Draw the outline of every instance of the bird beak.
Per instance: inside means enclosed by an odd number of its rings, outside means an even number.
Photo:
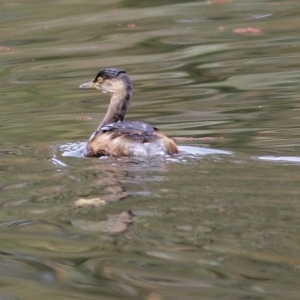
[[[90,88],[95,88],[96,87],[96,83],[94,81],[90,81],[85,83],[84,83],[79,86],[79,88],[85,88],[83,89]]]

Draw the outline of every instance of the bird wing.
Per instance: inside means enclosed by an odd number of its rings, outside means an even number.
[[[125,136],[129,137],[135,140],[141,140],[142,142],[146,142],[150,140],[155,137],[155,130],[157,129],[148,124],[143,122],[135,121],[124,121],[122,122],[117,122],[106,125],[101,128],[100,127],[100,132],[105,133],[105,132],[109,132],[113,133],[112,137],[116,137]]]

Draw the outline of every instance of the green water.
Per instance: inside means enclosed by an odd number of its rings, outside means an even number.
[[[0,45],[0,176],[0,299],[144,299],[148,300],[211,299],[299,299],[300,240],[299,133],[300,8],[298,1],[156,1],[152,2],[124,1],[29,1],[16,2],[0,1],[1,40]],[[84,159],[65,155],[83,144],[97,127],[107,108],[109,96],[96,91],[83,91],[77,87],[95,76],[104,67],[118,67],[126,70],[134,84],[134,96],[128,112],[128,119],[145,121],[161,129],[170,137],[177,137],[181,153],[176,157]]]

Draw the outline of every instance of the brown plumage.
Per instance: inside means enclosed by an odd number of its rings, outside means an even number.
[[[156,128],[146,123],[137,121],[124,121],[125,116],[132,94],[132,85],[130,80],[125,71],[113,68],[101,70],[97,75],[94,80],[80,85],[80,88],[90,88],[94,87],[112,95],[108,109],[104,118],[100,124],[96,132],[92,134],[86,146],[85,152],[85,156],[89,157],[112,156],[152,155],[163,154],[168,154],[170,155],[178,153],[178,149],[174,141],[173,141]]]

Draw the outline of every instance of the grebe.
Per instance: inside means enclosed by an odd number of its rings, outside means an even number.
[[[132,85],[131,81],[124,70],[113,68],[108,68],[100,71],[97,75],[94,80],[85,83],[79,86],[81,88],[95,88],[101,90],[105,93],[112,94],[109,106],[104,118],[96,131],[92,135],[87,143],[84,155],[88,157],[113,156],[153,155],[162,154],[168,154],[170,155],[178,153],[178,149],[174,141],[169,138],[156,128],[146,123],[137,121],[124,121],[125,116],[132,94]]]

